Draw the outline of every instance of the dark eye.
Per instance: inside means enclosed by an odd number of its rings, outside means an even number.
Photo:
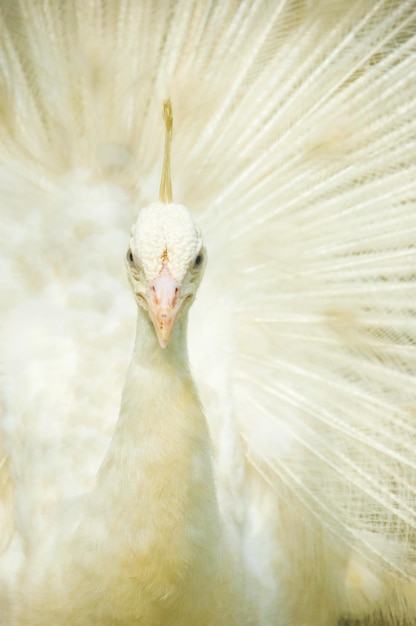
[[[202,253],[200,251],[196,257],[194,261],[194,267],[197,268],[201,266],[203,262],[204,258]]]
[[[127,260],[128,260],[129,264],[134,264],[134,257],[132,252],[131,249],[128,249],[126,256]]]

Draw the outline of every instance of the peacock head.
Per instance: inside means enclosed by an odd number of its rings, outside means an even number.
[[[126,256],[128,276],[139,306],[146,310],[153,324],[161,348],[166,348],[177,320],[185,314],[194,298],[202,276],[206,255],[201,236],[188,211],[184,206],[173,203],[170,170],[170,149],[173,121],[171,104],[169,100],[164,103],[165,139],[165,150],[159,196],[159,202],[153,203],[140,211],[138,218],[131,232],[130,244]]]
[[[131,233],[130,245],[126,255],[126,261],[128,276],[139,306],[146,310],[153,324],[159,343],[163,348],[167,346],[173,329],[178,319],[185,314],[194,298],[202,276],[206,255],[201,236],[186,208],[176,203],[165,204],[158,201],[141,210]]]

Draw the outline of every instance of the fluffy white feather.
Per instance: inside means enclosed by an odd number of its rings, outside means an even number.
[[[415,279],[416,15],[414,3],[399,0],[203,2],[22,1],[1,3],[0,89],[1,325],[1,548],[0,622],[9,625],[134,623],[122,566],[114,558],[127,536],[114,531],[106,551],[85,550],[86,537],[104,537],[116,498],[130,493],[124,479],[91,515],[87,536],[76,532],[96,486],[97,474],[112,445],[134,331],[135,308],[125,277],[124,261],[130,230],[139,209],[156,199],[162,158],[163,128],[159,106],[170,95],[175,114],[172,172],[176,200],[189,208],[201,228],[209,255],[205,275],[190,315],[189,343],[192,368],[211,435],[219,514],[233,550],[243,562],[237,569],[249,578],[252,614],[243,611],[248,589],[241,578],[217,586],[225,592],[217,602],[201,595],[205,579],[196,579],[188,615],[206,610],[206,623],[221,623],[331,625],[342,619],[386,620],[395,625],[414,618],[416,605],[415,575],[416,482],[415,443]],[[170,615],[142,614],[142,624],[185,623],[173,610]],[[171,547],[171,531],[166,531],[166,550]],[[234,611],[239,599],[244,616]]]
[[[191,261],[196,257],[202,245],[201,237],[185,207],[175,204],[166,204],[154,202],[142,209],[131,233],[131,250],[137,251],[136,255],[146,277],[150,283],[161,271],[165,252],[168,248],[169,254],[167,265],[174,278],[181,282]]]

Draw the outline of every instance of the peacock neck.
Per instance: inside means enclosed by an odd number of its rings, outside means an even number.
[[[186,318],[180,319],[168,348],[162,350],[157,341],[153,329],[143,312],[139,309],[136,340],[123,394],[120,415],[110,447],[99,474],[94,499],[95,513],[99,516],[104,539],[111,531],[111,551],[111,566],[114,570],[118,561],[125,575],[134,582],[134,588],[143,590],[152,600],[181,595],[185,584],[189,592],[200,579],[204,587],[217,568],[221,531],[212,470],[210,442],[207,425],[190,372],[186,346]],[[106,519],[101,516],[104,510]]]

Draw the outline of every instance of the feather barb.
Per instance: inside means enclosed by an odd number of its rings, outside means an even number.
[[[163,116],[165,124],[165,142],[164,157],[161,178],[159,193],[159,200],[164,203],[168,204],[173,201],[171,177],[170,158],[170,151],[172,135],[173,121],[172,107],[170,99],[163,102]]]

